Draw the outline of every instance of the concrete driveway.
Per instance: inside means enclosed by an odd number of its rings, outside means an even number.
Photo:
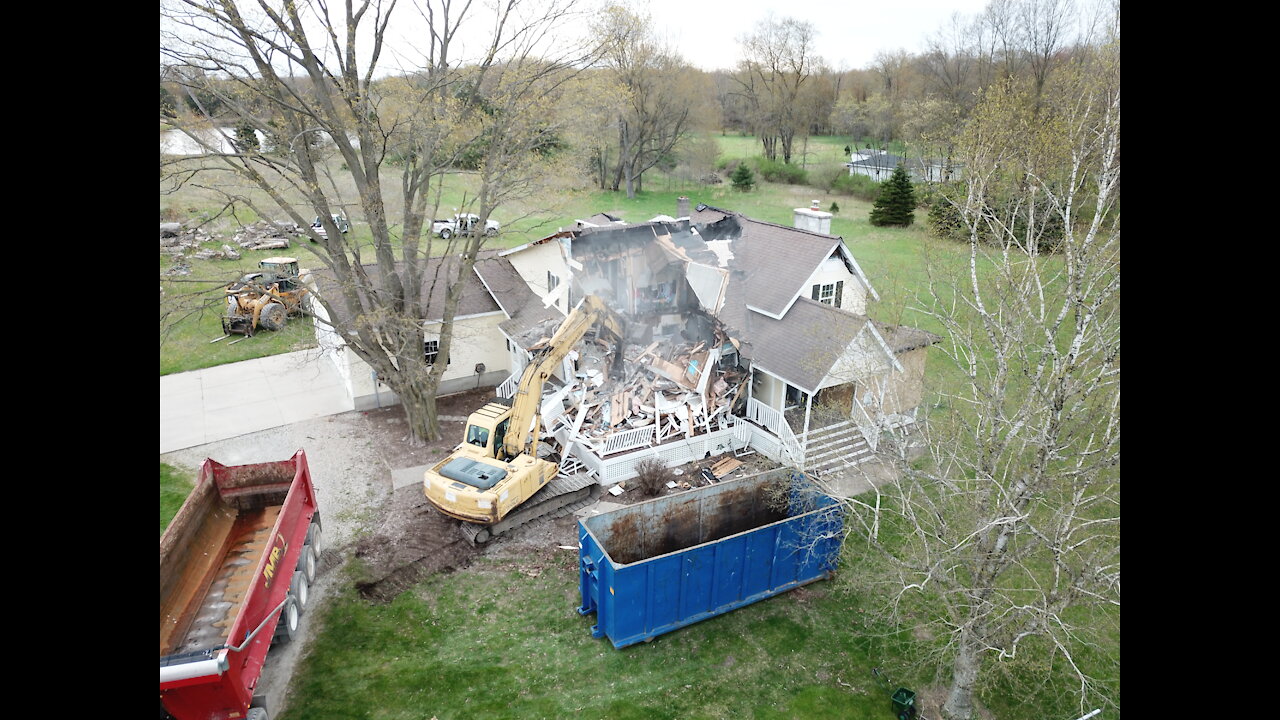
[[[160,454],[306,420],[353,410],[354,405],[333,363],[315,349],[290,353],[160,377]]]

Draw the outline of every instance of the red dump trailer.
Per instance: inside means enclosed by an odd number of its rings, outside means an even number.
[[[298,630],[299,615],[305,610],[320,548],[321,528],[315,493],[304,451],[284,461],[228,466],[207,458],[202,464],[196,486],[160,539],[160,716],[186,720],[216,720],[246,718],[266,720],[265,696],[255,692],[271,644],[289,642]]]

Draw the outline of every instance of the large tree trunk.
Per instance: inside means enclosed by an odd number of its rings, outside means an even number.
[[[439,439],[441,435],[435,393],[433,389],[429,389],[423,384],[416,384],[397,390],[406,418],[413,442],[429,442]]]
[[[947,720],[969,720],[974,716],[973,696],[981,661],[981,649],[971,629],[966,628],[961,631],[959,648],[953,666],[953,680],[950,692],[942,710],[943,717]]]

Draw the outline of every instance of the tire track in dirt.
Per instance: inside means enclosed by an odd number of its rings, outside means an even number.
[[[442,514],[424,498],[420,486],[412,485],[395,490],[385,507],[386,512],[376,531],[357,542],[354,554],[361,562],[362,570],[355,586],[363,598],[372,602],[389,603],[398,595],[434,573],[465,568],[481,550],[471,547],[463,538],[457,527],[457,521]]]

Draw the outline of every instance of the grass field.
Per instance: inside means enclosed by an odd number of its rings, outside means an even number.
[[[589,634],[595,615],[579,616],[577,552],[548,548],[544,551],[495,551],[461,571],[433,576],[387,605],[372,605],[358,598],[349,582],[317,618],[324,628],[296,673],[289,707],[280,720],[322,719],[511,718],[704,719],[891,718],[889,693],[873,679],[872,668],[881,667],[897,686],[908,686],[924,697],[939,698],[948,677],[924,659],[937,642],[907,628],[882,625],[864,610],[867,601],[845,579],[860,570],[845,560],[836,576],[621,650]],[[981,698],[993,717],[1011,720],[1075,717],[1070,701],[1051,686],[1012,685],[1001,675]]]
[[[188,476],[175,468],[164,463],[160,463],[160,534],[162,535],[188,495],[194,486],[194,479]]]
[[[821,582],[623,650],[615,650],[607,640],[589,637],[594,616],[578,616],[577,552],[549,549],[548,553],[483,556],[467,571],[433,577],[386,606],[370,606],[349,594],[327,608],[322,619],[325,629],[301,669],[284,720],[306,718],[618,718],[871,718],[888,715],[888,696],[872,683],[870,669],[885,650],[901,643],[899,636],[863,625],[862,615],[833,582]]]

